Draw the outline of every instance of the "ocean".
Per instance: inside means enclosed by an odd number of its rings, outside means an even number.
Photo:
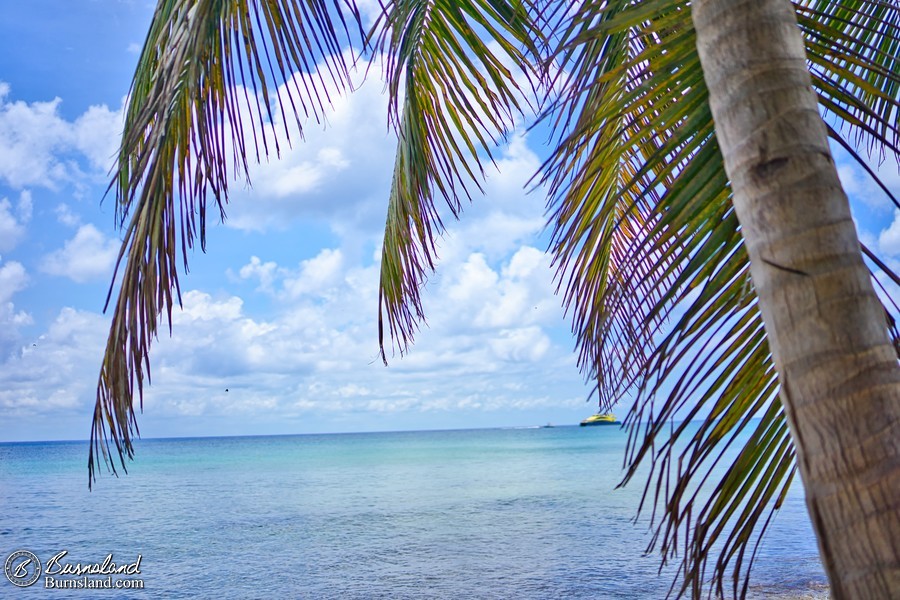
[[[91,492],[87,487],[87,442],[3,443],[0,449],[0,559],[20,575],[29,575],[23,554],[6,561],[15,551],[28,550],[45,565],[41,576],[29,587],[17,587],[0,577],[0,597],[85,598],[478,598],[553,599],[557,598],[638,599],[664,598],[673,578],[671,567],[659,572],[659,556],[645,553],[649,536],[647,521],[633,521],[642,490],[640,481],[618,490],[626,433],[615,427],[563,427],[543,428],[138,440],[136,459],[119,478],[103,473]],[[758,598],[822,597],[827,587],[798,482],[767,534],[753,573],[751,596]],[[66,579],[81,579],[83,585],[143,585],[143,589],[46,589],[48,576],[53,586]],[[68,563],[70,569],[94,565],[101,573],[67,577],[59,574]],[[140,574],[103,575],[111,565],[136,567]]]

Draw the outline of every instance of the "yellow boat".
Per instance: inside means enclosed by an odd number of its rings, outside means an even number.
[[[605,413],[601,414],[594,414],[580,422],[580,426],[614,425],[619,424],[615,417],[612,413]]]

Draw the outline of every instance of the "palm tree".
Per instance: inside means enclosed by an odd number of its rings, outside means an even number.
[[[443,226],[437,206],[442,199],[455,217],[514,118],[535,108],[554,134],[550,156],[536,177],[548,192],[557,280],[577,338],[579,363],[605,406],[634,393],[625,481],[649,461],[645,500],[655,519],[653,543],[666,562],[683,548],[677,594],[722,593],[730,573],[735,597],[744,595],[758,539],[799,470],[834,598],[886,598],[900,591],[900,375],[893,318],[874,290],[870,266],[899,281],[871,251],[860,246],[829,148],[829,138],[866,165],[860,149],[900,157],[900,6],[883,0],[610,0],[588,3],[512,0],[397,0],[387,3],[368,33],[352,0],[160,0],[134,78],[115,180],[117,209],[125,234],[119,261],[124,268],[101,372],[92,431],[89,482],[101,463],[133,456],[134,403],[149,372],[149,345],[164,311],[169,320],[179,289],[176,259],[204,237],[209,194],[223,215],[230,177],[247,171],[248,155],[277,151],[277,139],[246,139],[242,120],[269,120],[275,110],[319,118],[328,109],[328,88],[350,89],[350,63],[363,52],[382,57],[398,147],[385,232],[378,314],[383,357],[385,320],[395,349],[404,353],[423,317],[420,290]],[[703,421],[693,434],[682,423],[669,426],[677,410]],[[733,444],[742,444],[731,462],[715,470]],[[288,94],[275,97],[271,86],[284,83]]]

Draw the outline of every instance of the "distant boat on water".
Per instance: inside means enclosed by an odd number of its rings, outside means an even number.
[[[612,413],[604,413],[600,414],[594,414],[580,422],[580,426],[616,425],[619,424],[615,417]]]

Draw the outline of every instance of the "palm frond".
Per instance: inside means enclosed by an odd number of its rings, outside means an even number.
[[[896,3],[876,0],[801,0],[795,3],[799,24],[805,35],[810,66],[822,106],[833,113],[847,133],[852,135],[854,146],[867,148],[870,152],[877,151],[882,158],[886,149],[896,156],[900,156],[900,130],[897,125],[900,114],[900,26],[900,8]]]
[[[585,6],[554,22],[561,95],[543,117],[554,124],[559,146],[542,169],[554,213],[553,251],[566,307],[572,312],[581,369],[597,383],[602,407],[635,392],[636,402],[626,421],[630,431],[624,483],[633,478],[640,464],[651,463],[641,510],[650,510],[654,533],[649,549],[659,549],[664,561],[680,559],[680,578],[672,587],[678,595],[724,594],[724,581],[731,575],[733,595],[744,596],[755,546],[795,475],[793,446],[778,396],[779,388],[749,272],[749,260],[743,246],[697,56],[689,2],[612,0]],[[823,107],[839,122],[832,134],[850,133],[854,139],[836,138],[850,147],[866,146],[897,153],[897,7],[886,2],[839,2],[798,2],[797,7],[810,58],[810,70]]]
[[[514,124],[515,115],[522,113],[527,98],[516,79],[514,67],[521,68],[528,82],[534,82],[539,35],[529,4],[520,0],[398,0],[388,3],[370,35],[386,63],[386,78],[390,101],[389,118],[399,138],[384,238],[379,295],[379,333],[382,358],[386,361],[383,320],[386,315],[390,336],[401,353],[406,350],[423,318],[420,289],[428,272],[434,269],[436,236],[444,229],[436,199],[442,199],[455,218],[462,211],[464,198],[471,199],[471,188],[481,189],[485,160],[493,161],[492,152]]]
[[[684,118],[689,105],[673,104],[669,88],[683,77],[702,83],[699,69],[678,72],[673,63],[667,77],[660,78],[646,68],[645,56],[655,42],[644,32],[622,25],[623,14],[610,8],[593,14],[588,10],[577,14],[560,34],[557,59],[568,74],[561,85],[571,91],[560,104],[554,126],[562,133],[557,147],[544,166],[542,182],[548,186],[553,223],[553,250],[567,309],[571,311],[579,352],[579,364],[591,373],[604,406],[611,405],[633,386],[647,357],[647,331],[659,325],[659,315],[652,317],[646,311],[658,297],[657,289],[646,285],[651,275],[648,271],[666,251],[668,242],[655,237],[659,191],[669,181],[684,149],[696,141],[680,136],[673,123]],[[649,239],[658,242],[645,261],[634,260],[633,249],[646,248]],[[666,17],[675,28],[681,11],[676,7]],[[653,166],[646,163],[649,156],[657,159]],[[675,274],[663,267],[669,279]]]
[[[553,221],[552,248],[564,302],[572,317],[581,369],[596,382],[601,404],[607,406],[634,392],[638,398],[628,418],[627,482],[647,460],[652,468],[641,509],[652,511],[653,540],[664,561],[679,559],[681,576],[672,590],[680,594],[722,593],[730,572],[734,596],[743,596],[756,542],[784,497],[795,473],[793,448],[731,198],[698,57],[688,0],[616,0],[579,4],[546,2],[538,9],[528,0],[396,0],[387,3],[368,37],[362,35],[355,6],[333,0],[160,0],[135,76],[115,181],[118,220],[126,228],[118,265],[125,264],[98,386],[89,459],[89,482],[102,459],[115,471],[110,439],[124,469],[137,429],[133,404],[150,375],[148,352],[163,311],[169,319],[178,292],[178,244],[184,266],[197,238],[204,247],[207,201],[213,200],[223,218],[229,178],[247,172],[249,156],[280,152],[280,140],[261,125],[287,121],[321,117],[329,102],[327,89],[343,89],[349,82],[342,44],[358,35],[372,41],[383,58],[390,101],[389,121],[399,135],[384,241],[379,303],[379,338],[384,359],[384,317],[396,346],[404,353],[424,317],[419,289],[435,262],[437,237],[443,229],[441,200],[456,217],[480,181],[496,147],[527,106],[515,69],[521,68],[529,86],[539,79],[537,57],[552,39],[552,87],[561,91],[544,118],[552,125],[557,146],[541,170]],[[900,158],[900,6],[883,0],[797,0],[795,4],[821,106],[835,123],[831,134],[848,148]],[[886,318],[893,326],[897,310],[886,306]],[[871,253],[872,265],[886,271],[886,265]]]
[[[132,436],[138,434],[134,410],[135,395],[143,403],[143,379],[150,380],[149,349],[164,311],[170,323],[175,296],[180,300],[177,267],[179,248],[184,268],[197,239],[204,249],[208,202],[213,200],[223,219],[230,177],[246,173],[251,149],[259,160],[262,153],[280,152],[280,142],[261,125],[274,122],[278,110],[288,139],[288,109],[298,125],[306,118],[320,119],[328,103],[327,88],[347,86],[349,80],[343,48],[352,37],[350,27],[362,38],[356,7],[323,0],[160,0],[134,76],[115,178],[116,216],[125,233],[116,271],[125,262],[99,379],[91,436],[89,463],[89,485],[102,461],[115,472],[110,437],[124,470],[126,456],[133,456]],[[248,128],[254,133],[252,146],[246,138]],[[274,94],[281,83],[285,93]]]

